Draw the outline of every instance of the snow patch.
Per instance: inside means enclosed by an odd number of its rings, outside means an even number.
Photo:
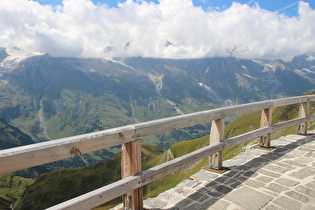
[[[208,66],[205,72],[206,75],[208,73],[210,68]]]
[[[268,63],[263,62],[265,61],[259,60],[252,59],[253,62],[257,63],[265,68],[263,70],[262,72],[275,72],[275,66],[272,65]]]
[[[301,75],[306,76],[308,74],[315,74],[315,72],[307,68],[302,68],[304,69],[295,69],[295,72]]]
[[[6,52],[9,55],[3,60],[3,64],[4,63],[8,61],[15,61],[17,63],[29,57],[41,55],[45,54],[44,53],[38,52],[27,51],[21,50],[17,48],[8,48],[7,47]]]
[[[255,78],[247,74],[242,74],[245,76],[252,79]]]
[[[199,82],[198,85],[205,88],[207,91],[212,91],[211,88],[204,84],[205,83]]]
[[[12,68],[21,61],[33,56],[36,56],[45,54],[46,53],[28,51],[22,50],[21,50],[18,48],[6,48],[5,50],[8,55],[5,59],[4,58],[0,64],[0,67]]]

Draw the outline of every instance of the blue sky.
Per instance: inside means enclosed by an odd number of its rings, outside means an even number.
[[[11,47],[16,46],[22,49],[42,52],[61,57],[128,57],[135,56],[169,58],[188,58],[221,57],[233,56],[238,58],[255,59],[273,58],[278,59],[290,60],[295,56],[307,54],[311,58],[315,58],[315,1],[273,0],[240,0],[235,2],[227,0],[168,0],[150,1],[128,0],[124,1],[102,0],[40,0],[36,1],[20,0],[1,0],[0,9],[0,47]]]
[[[220,11],[224,10],[230,7],[234,1],[243,4],[253,5],[257,3],[262,9],[265,9],[273,12],[277,11],[282,14],[292,17],[293,16],[298,16],[298,5],[299,1],[293,0],[236,0],[192,0],[193,4],[196,6],[201,6],[205,12],[206,11],[213,9]],[[107,4],[110,8],[117,7],[118,2],[122,3],[126,0],[93,0],[94,4]],[[62,5],[62,0],[37,0],[41,5],[49,4],[53,6]],[[315,1],[306,0],[303,2],[308,2],[313,9],[315,8]],[[156,4],[160,4],[158,0],[145,0],[148,2],[152,2]],[[135,2],[141,2],[136,0],[135,0]]]

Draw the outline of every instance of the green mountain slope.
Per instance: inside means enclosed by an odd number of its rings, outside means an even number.
[[[16,176],[12,174],[7,174],[5,175],[1,175],[0,178],[0,209],[7,209],[7,208],[21,197],[25,189],[35,181],[31,179],[28,179]]]
[[[6,149],[19,146],[30,144],[34,143],[34,142],[31,137],[24,133],[19,129],[9,124],[8,124],[6,120],[2,118],[0,118],[0,149]]]

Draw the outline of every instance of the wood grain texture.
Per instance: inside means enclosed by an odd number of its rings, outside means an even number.
[[[300,102],[299,113],[299,118],[303,117],[307,117],[309,113],[309,103],[310,105],[309,101],[301,103]],[[298,130],[300,134],[307,134],[307,122],[305,122],[299,125],[299,129]]]
[[[263,109],[262,111],[260,125],[261,128],[268,126],[272,124],[272,109]],[[268,148],[270,147],[270,133],[268,133],[260,137],[260,141],[259,142],[260,146]]]
[[[141,159],[141,140],[136,140],[138,141],[126,143],[122,145],[121,167],[121,174],[122,178],[124,178],[135,175],[140,174],[142,170]],[[123,202],[124,208],[131,209],[143,209],[143,207],[142,188],[140,187],[131,191],[126,194],[123,195]]]
[[[224,134],[225,120],[223,119],[220,119],[212,121],[211,128],[210,136],[210,140],[209,144],[211,145],[218,142],[222,142],[224,138]],[[222,169],[223,153],[222,149],[221,151],[217,151],[216,153],[210,155],[209,158],[209,167],[214,169],[218,170]]]
[[[0,174],[3,174],[47,163],[75,156],[79,153],[82,154],[122,144],[128,142],[135,141],[135,137],[133,137],[135,132],[134,126],[126,126],[124,127],[112,129],[81,135],[45,142],[3,150],[0,151]]]

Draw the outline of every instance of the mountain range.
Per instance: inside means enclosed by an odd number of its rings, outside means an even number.
[[[98,59],[80,58],[62,58],[52,57],[47,54],[41,54],[23,51],[16,48],[10,49],[0,48],[0,116],[29,135],[36,141],[40,141],[60,138],[140,122],[224,106],[274,98],[299,95],[315,87],[315,61],[308,60],[306,56],[297,57],[290,62],[285,62],[281,60],[245,60],[232,57],[224,58],[186,59],[179,60],[146,58],[139,57],[131,58]],[[172,144],[158,145],[156,138],[147,140],[163,149],[167,149]]]

